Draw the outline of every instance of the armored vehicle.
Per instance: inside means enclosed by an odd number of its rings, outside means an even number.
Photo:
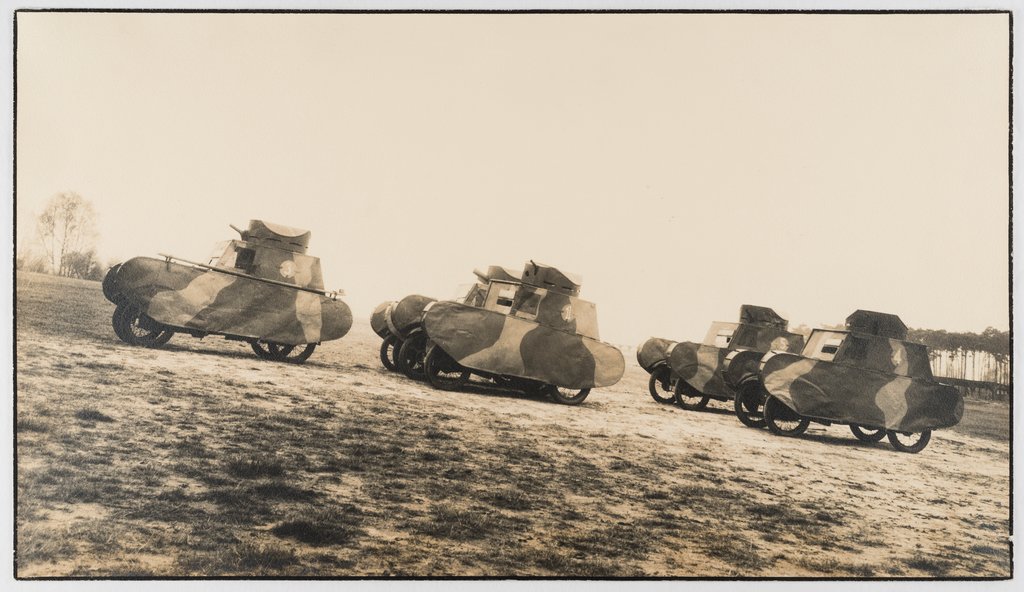
[[[670,352],[677,342],[661,338],[651,338],[645,341],[637,350],[637,360],[640,366],[650,374],[649,385],[649,391],[653,399],[660,403],[670,403],[674,401],[674,391],[676,378],[672,373],[669,363]]]
[[[425,354],[426,338],[422,331],[421,324],[424,309],[436,299],[418,295],[411,295],[399,301],[381,303],[371,314],[371,327],[383,340],[380,351],[380,359],[385,368],[392,371],[400,370],[409,377],[415,379],[424,379],[423,362]],[[486,271],[474,270],[477,281],[469,286],[453,301],[463,303],[469,306],[482,306],[488,283],[489,279],[499,279],[511,282],[519,282],[518,274],[505,268],[497,266],[489,266]]]
[[[309,358],[318,343],[343,337],[353,324],[350,309],[334,292],[324,291],[319,258],[306,254],[311,232],[252,219],[247,230],[235,229],[241,238],[220,243],[207,263],[194,262],[167,255],[161,259],[137,257],[110,268],[103,281],[103,294],[117,306],[111,319],[116,336],[127,343],[152,347],[164,344],[177,332],[201,338],[208,335],[221,335],[228,339],[248,342],[259,358],[300,363]]]
[[[426,309],[421,325],[427,339],[423,370],[434,387],[446,390],[459,389],[474,374],[508,388],[546,394],[562,404],[580,404],[594,387],[609,386],[618,382],[624,371],[624,359],[618,349],[599,340],[595,304],[579,298],[580,280],[553,267],[532,262],[527,263],[519,281],[487,277],[487,289],[481,307],[455,302],[435,302]]]
[[[874,443],[886,437],[898,451],[915,453],[926,448],[933,429],[955,426],[963,415],[963,399],[954,387],[936,382],[931,372],[927,346],[907,340],[907,326],[895,315],[862,310],[857,310],[846,319],[846,330],[815,329],[801,353],[769,352],[761,358],[758,376],[768,396],[764,409],[764,416],[769,430],[778,435],[795,436],[804,433],[811,421],[823,424],[847,424],[858,439]]]
[[[803,344],[803,336],[788,331],[788,321],[780,316],[770,308],[745,304],[741,306],[739,322],[713,322],[702,343],[682,342],[672,347],[669,353],[669,366],[676,377],[673,387],[675,400],[683,409],[698,410],[705,408],[710,400],[730,401],[734,399],[737,382],[728,381],[725,372],[727,365],[733,368],[729,375],[738,377],[744,373],[744,368],[755,367],[762,354],[771,349],[786,351],[799,351]],[[753,414],[747,417],[739,416],[744,423],[758,424],[760,419]]]

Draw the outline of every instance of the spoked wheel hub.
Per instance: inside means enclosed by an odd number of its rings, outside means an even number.
[[[252,349],[257,356],[263,359],[293,363],[301,363],[308,359],[315,349],[316,344],[308,344],[295,346],[260,340],[251,342]]]
[[[925,448],[930,440],[931,432],[930,428],[918,433],[894,431],[888,431],[887,436],[890,442],[895,449],[902,452],[913,453],[919,452]]]
[[[671,379],[671,369],[666,366],[662,366],[653,372],[650,377],[649,384],[649,391],[653,399],[660,403],[670,403],[674,401],[674,384]]]
[[[770,431],[776,435],[789,436],[797,436],[803,434],[808,428],[810,420],[791,409],[775,397],[769,396],[764,406],[764,419]]]
[[[134,305],[124,303],[117,306],[112,317],[112,325],[117,336],[123,341],[130,344],[151,347],[156,347],[164,344],[172,337],[174,332],[145,314],[140,308]]]
[[[576,389],[554,386],[553,385],[548,388],[548,394],[555,402],[566,405],[577,405],[583,402],[589,394],[591,388]]]
[[[687,410],[700,410],[705,408],[710,400],[710,396],[702,393],[690,385],[684,379],[677,379],[674,388],[674,401],[681,407]]]
[[[436,345],[429,345],[423,364],[426,376],[431,385],[442,390],[457,390],[466,384],[470,376],[470,371],[456,362],[452,357]]]

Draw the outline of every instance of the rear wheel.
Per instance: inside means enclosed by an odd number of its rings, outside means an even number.
[[[589,396],[590,388],[578,389],[572,389],[564,387],[558,387],[553,385],[549,387],[548,393],[555,402],[566,405],[577,405],[583,402]]]
[[[431,385],[441,390],[456,390],[465,385],[470,376],[470,371],[456,362],[451,356],[435,345],[428,352],[423,363],[426,376]]]
[[[395,361],[396,355],[401,343],[393,334],[389,334],[382,343],[380,349],[380,359],[385,368],[390,371],[395,371],[398,369]]]
[[[890,442],[895,449],[902,452],[913,453],[919,452],[925,448],[930,440],[931,430],[925,430],[919,433],[888,431],[887,435]]]
[[[808,428],[810,420],[791,409],[775,397],[769,396],[764,404],[764,419],[770,431],[774,434],[784,436],[797,436],[803,434]]]
[[[705,408],[710,400],[710,396],[703,394],[682,379],[677,379],[674,388],[674,401],[681,407],[688,410],[700,410]]]
[[[757,428],[765,427],[766,423],[764,417],[764,407],[767,394],[761,384],[756,380],[749,380],[738,387],[734,404],[734,410],[739,420],[748,427]]]
[[[851,431],[859,441],[872,443],[877,442],[886,436],[886,430],[882,428],[870,428],[858,425],[859,424],[850,424]]]
[[[670,403],[674,401],[674,386],[671,382],[671,369],[666,366],[662,366],[653,372],[650,377],[649,384],[649,392],[656,402],[661,403]]]
[[[427,337],[424,333],[420,332],[414,334],[402,343],[396,362],[397,367],[408,377],[415,380],[420,380],[425,378],[424,367],[424,361]]]

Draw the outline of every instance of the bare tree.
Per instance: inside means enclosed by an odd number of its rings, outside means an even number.
[[[96,237],[95,224],[95,215],[92,204],[73,191],[56,195],[50,199],[43,213],[39,215],[37,222],[37,232],[39,240],[51,266],[51,271],[57,275],[70,277],[81,272],[82,256],[94,251]]]

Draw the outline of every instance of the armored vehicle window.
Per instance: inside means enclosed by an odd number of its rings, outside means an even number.
[[[488,288],[487,295],[484,304],[484,308],[505,314],[508,314],[514,302],[517,289],[517,284],[498,282],[491,282]]]
[[[245,248],[238,248],[237,251],[235,263],[235,268],[249,271],[254,263],[255,257],[255,252],[253,249]]]
[[[497,302],[498,306],[511,307],[513,303],[516,292],[514,288],[504,288],[499,291]]]
[[[833,360],[843,341],[843,338],[829,338],[824,341],[821,347],[820,354],[821,352],[821,359],[826,360]]]
[[[717,347],[721,347],[723,348],[728,346],[732,339],[732,336],[734,332],[732,329],[722,329],[717,332],[715,337],[714,344]]]

